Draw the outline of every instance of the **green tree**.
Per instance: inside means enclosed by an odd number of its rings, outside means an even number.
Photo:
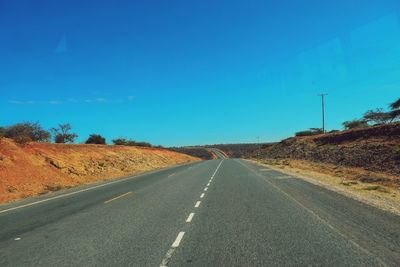
[[[299,137],[304,136],[309,136],[316,135],[324,133],[323,132],[321,128],[310,128],[310,130],[300,131],[295,133],[295,136]]]
[[[116,138],[118,139],[113,139],[112,141],[114,145],[127,145],[127,141],[128,142],[125,138]]]
[[[98,134],[91,134],[88,139],[87,139],[85,143],[88,144],[100,144],[105,145],[106,143],[106,139],[102,136]]]
[[[370,122],[374,124],[378,124],[389,123],[391,120],[392,122],[392,117],[389,112],[385,112],[381,109],[377,109],[375,110],[370,110],[365,113],[363,117],[366,122]]]
[[[357,119],[350,121],[346,121],[342,123],[345,129],[349,130],[350,129],[355,129],[368,127],[368,123],[364,120],[358,120]]]

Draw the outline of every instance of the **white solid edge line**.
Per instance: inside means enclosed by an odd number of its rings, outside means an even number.
[[[76,191],[69,193],[53,197],[45,199],[30,203],[15,207],[3,210],[0,211],[0,214],[3,213],[14,210],[46,202],[56,199],[65,197],[83,192],[89,191],[94,189],[121,182],[132,179],[138,178],[143,176],[148,175],[154,174],[160,171],[171,169],[172,169],[179,166],[180,165],[176,166],[172,166],[172,167],[160,170],[155,170],[148,173],[145,173],[127,177],[102,184],[87,188]]]
[[[177,237],[173,244],[172,243],[172,248],[180,247],[179,246],[179,245],[185,233],[186,232],[180,232]]]
[[[104,184],[99,185],[84,189],[61,195],[38,201],[15,207],[0,211],[0,213],[2,213],[18,209],[34,205],[50,201],[55,199],[62,198],[68,196],[77,194],[83,192],[92,190],[98,188],[106,186],[112,184],[124,181],[130,179],[134,178],[133,177],[129,177],[124,179],[111,182]]]
[[[201,202],[202,201],[197,201],[195,205],[195,208],[198,208],[200,206]]]
[[[205,194],[203,192],[200,196],[200,198],[203,198]]]
[[[190,214],[187,219],[186,222],[189,223],[191,222],[195,214],[196,213],[190,213]]]

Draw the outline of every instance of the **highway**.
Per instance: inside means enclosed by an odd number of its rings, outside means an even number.
[[[367,205],[304,181],[244,160],[219,158],[215,160],[196,162],[109,182],[65,190],[0,206],[0,266],[400,266],[400,217]]]

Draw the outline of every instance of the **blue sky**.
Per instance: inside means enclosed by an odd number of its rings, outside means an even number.
[[[0,126],[23,121],[39,121],[46,129],[64,122],[70,122],[82,141],[91,133],[102,133],[108,140],[121,136],[168,146],[222,143],[255,142],[258,135],[265,142],[278,140],[290,136],[296,131],[320,126],[321,118],[319,92],[326,92],[326,125],[328,129],[339,129],[343,121],[359,117],[366,110],[385,106],[400,96],[400,4],[396,0],[296,1],[105,1],[3,1],[0,5]]]

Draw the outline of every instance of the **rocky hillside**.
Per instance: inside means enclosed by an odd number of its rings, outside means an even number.
[[[361,168],[368,171],[385,173],[391,175],[399,177],[398,182],[400,186],[400,123],[391,124],[371,127],[363,129],[352,130],[322,135],[303,137],[290,138],[270,146],[264,147],[261,152],[261,158],[303,160],[320,163],[332,164],[338,166]]]
[[[0,202],[21,198],[76,185],[90,183],[95,181],[114,178],[138,173],[181,163],[197,160],[197,158],[164,149],[137,147],[94,145],[70,145],[39,143],[31,143],[21,146],[8,139],[3,139],[0,144]]]

